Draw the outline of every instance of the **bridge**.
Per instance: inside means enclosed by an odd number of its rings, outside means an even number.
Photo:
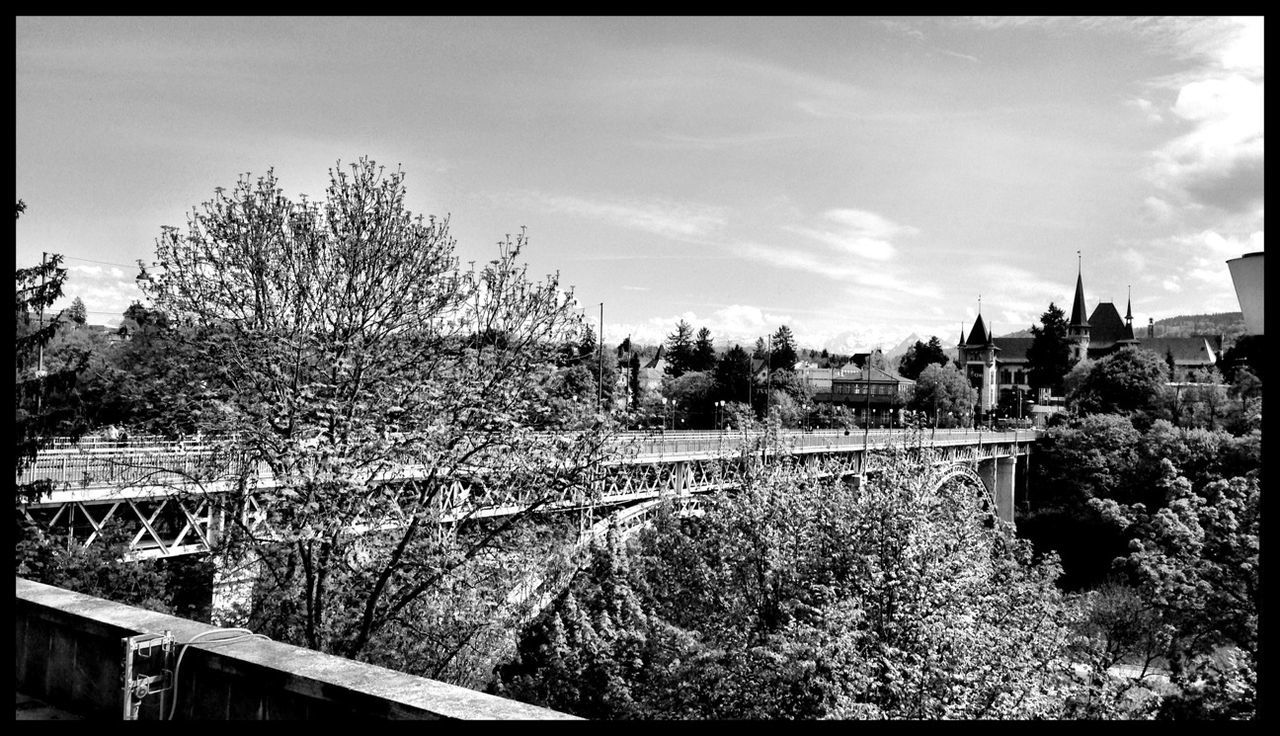
[[[959,478],[989,494],[996,516],[1012,525],[1017,486],[1038,435],[1030,430],[991,432],[960,430],[753,433],[735,432],[623,433],[611,439],[590,493],[569,493],[542,507],[549,510],[604,509],[607,516],[584,528],[561,565],[545,566],[518,582],[496,606],[492,625],[506,636],[499,646],[514,648],[519,627],[543,610],[566,585],[592,543],[616,529],[625,534],[643,526],[657,509],[673,503],[678,514],[703,514],[705,494],[737,486],[766,462],[799,463],[810,473],[858,482],[885,464],[893,448],[916,452],[930,461],[929,487]],[[246,465],[218,443],[149,442],[129,445],[88,441],[57,443],[42,451],[18,481],[52,480],[53,494],[21,508],[30,518],[65,534],[68,542],[89,545],[100,539],[110,519],[125,521],[130,533],[129,554],[135,558],[164,557],[214,550],[225,521],[223,499],[241,487],[230,479],[248,470],[260,489],[280,485],[263,467]],[[290,663],[323,656],[281,644],[242,641],[252,662],[230,659],[217,661],[218,672],[265,666],[283,683],[280,693],[244,690],[236,681],[219,682],[215,698],[173,690],[167,697],[179,696],[179,713],[189,717],[219,717],[208,713],[241,713],[237,717],[278,717],[279,713],[355,712],[352,708],[372,709],[381,717],[471,717],[555,718],[564,715],[496,699],[392,672],[396,687],[374,693],[356,692],[348,704],[348,680],[329,682],[345,666],[359,682],[369,681],[366,666],[330,658],[316,665],[323,675]],[[87,662],[105,673],[113,655],[103,649],[73,666],[40,660],[26,633],[19,636],[29,657],[19,660],[19,684],[29,694],[106,713],[121,702],[137,714],[140,696],[113,694],[112,688],[67,689],[60,673],[84,670]],[[477,496],[465,476],[450,480],[450,492],[439,510],[441,523],[514,514],[526,508],[518,498]],[[215,582],[214,621],[228,626],[224,613],[252,582],[252,573],[244,580],[232,575]],[[162,624],[147,623],[133,639],[155,640],[157,631],[220,631],[206,625],[166,620]],[[407,465],[384,473],[379,483],[411,483],[427,470]],[[95,627],[75,618],[50,636],[59,643]],[[42,622],[57,620],[65,614],[41,610],[37,617]],[[121,677],[113,670],[101,676],[114,682]],[[30,631],[44,631],[52,624],[40,623]],[[201,633],[178,636],[194,641]]]
[[[1038,434],[1034,430],[986,431],[971,429],[936,430],[794,431],[776,433],[717,431],[654,433],[623,432],[611,438],[590,492],[570,492],[541,506],[543,510],[612,509],[668,497],[679,497],[736,487],[757,463],[783,460],[801,463],[817,474],[859,478],[875,470],[890,447],[927,450],[935,467],[967,468],[977,475],[992,497],[1000,518],[1013,525],[1016,488]],[[228,522],[221,499],[237,490],[246,470],[258,490],[276,487],[280,482],[261,464],[249,465],[220,443],[153,441],[125,446],[104,441],[58,442],[43,450],[18,479],[19,484],[45,478],[53,483],[53,493],[22,508],[29,519],[70,540],[87,546],[100,539],[109,520],[120,520],[129,529],[129,555],[134,558],[164,557],[210,551]],[[529,499],[488,493],[478,496],[465,472],[450,480],[449,492],[440,504],[439,519],[444,523],[515,514],[529,508]],[[404,484],[422,478],[431,470],[419,465],[404,465],[375,476],[375,483]],[[266,517],[251,495],[245,499],[243,524],[262,526]]]

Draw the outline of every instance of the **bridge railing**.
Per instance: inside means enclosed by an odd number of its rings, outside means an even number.
[[[143,445],[131,440],[126,446],[108,441],[75,442],[54,439],[18,477],[20,484],[43,478],[72,488],[106,484],[119,485],[144,481],[156,485],[185,482],[193,476],[208,477],[241,470],[243,460],[222,446],[207,442],[152,440]],[[762,447],[770,452],[800,451],[804,452],[854,450],[864,446],[879,448],[909,439],[908,431],[901,429],[877,429],[864,432],[836,430],[791,431],[777,436],[776,445],[763,447],[761,432],[732,431],[622,432],[612,441],[619,452],[611,464],[654,459],[692,457],[723,457],[738,453],[745,447]],[[1028,429],[990,431],[969,428],[928,430],[912,435],[926,445],[988,444],[1031,440],[1038,432]]]

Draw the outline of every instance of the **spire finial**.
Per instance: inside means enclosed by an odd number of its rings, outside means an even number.
[[[981,303],[982,299],[981,294],[978,294],[978,314],[980,317],[981,313]]]
[[[1081,251],[1077,249],[1078,265],[1078,274],[1082,273],[1082,264]]]

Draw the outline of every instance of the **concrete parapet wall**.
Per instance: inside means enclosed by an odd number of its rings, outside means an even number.
[[[573,716],[459,687],[282,643],[255,639],[211,645],[208,638],[190,645],[178,671],[176,720],[390,719],[569,719]],[[124,637],[170,631],[179,645],[218,628],[206,624],[120,604],[15,577],[15,661],[17,690],[87,718],[121,719]],[[145,698],[139,713],[140,719],[161,719],[158,695]]]

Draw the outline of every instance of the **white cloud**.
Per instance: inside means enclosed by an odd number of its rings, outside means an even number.
[[[798,226],[789,226],[783,229],[816,239],[841,252],[867,259],[879,261],[892,260],[896,255],[896,249],[889,239],[918,234],[918,228],[895,223],[880,215],[868,211],[848,208],[827,210],[823,216],[836,225],[836,229],[820,229]]]
[[[1177,277],[1171,277],[1163,280],[1162,285],[1165,290],[1172,292],[1181,292],[1182,288],[1178,281]]]
[[[1157,123],[1163,122],[1164,118],[1151,101],[1143,98],[1133,98],[1125,101],[1126,105],[1133,107],[1142,113],[1148,122]]]
[[[1132,273],[1142,273],[1146,268],[1146,258],[1134,248],[1128,248],[1120,252],[1120,256],[1127,266],[1127,269]]]
[[[639,230],[678,240],[699,240],[710,236],[722,228],[727,222],[724,208],[659,200],[636,201],[618,200],[591,200],[569,195],[554,195],[530,192],[527,196],[545,208],[573,215],[606,221],[620,227]]]
[[[1263,128],[1264,91],[1261,18],[1225,19],[1204,19],[1186,44],[1200,64],[1177,75],[1152,81],[1153,93],[1174,93],[1170,111],[1190,129],[1154,151],[1148,176],[1167,196],[1195,205],[1206,205],[1231,213],[1248,213],[1261,205],[1263,194],[1264,133]]]
[[[1167,201],[1155,196],[1148,196],[1144,201],[1144,205],[1149,213],[1159,222],[1162,222],[1170,219],[1174,212],[1173,208]]]
[[[1264,25],[1262,17],[1233,18],[1239,25],[1238,33],[1222,49],[1219,56],[1219,61],[1224,68],[1259,74],[1263,72],[1264,54]]]

